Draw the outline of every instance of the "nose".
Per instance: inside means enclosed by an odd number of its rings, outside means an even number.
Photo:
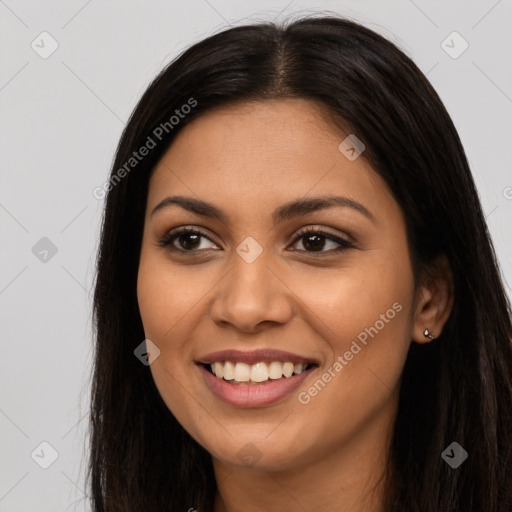
[[[217,292],[211,305],[210,312],[214,322],[225,327],[229,325],[238,330],[248,333],[260,332],[265,325],[276,324],[284,324],[292,318],[294,312],[293,303],[293,294],[276,271],[270,267],[264,253],[251,263],[248,263],[235,254],[233,258],[233,266],[220,282],[217,288]]]

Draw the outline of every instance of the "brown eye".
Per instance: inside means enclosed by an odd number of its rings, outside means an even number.
[[[199,230],[191,228],[184,228],[182,229],[174,230],[165,235],[159,242],[158,245],[167,247],[171,250],[186,252],[198,252],[209,247],[205,247],[201,248],[202,239],[208,240],[215,246],[207,236]]]
[[[343,239],[319,229],[306,229],[298,234],[298,235],[294,241],[294,245],[297,241],[302,240],[302,245],[305,249],[299,249],[300,251],[305,252],[328,253],[333,253],[348,249],[349,248],[354,248],[353,244]],[[329,248],[329,243],[335,245]],[[323,250],[327,246],[327,250]]]
[[[177,240],[180,246],[186,250],[195,250],[199,247],[201,240],[201,235],[193,233],[186,233],[178,236]]]

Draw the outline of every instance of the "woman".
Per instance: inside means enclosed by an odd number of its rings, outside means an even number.
[[[334,17],[305,18],[281,27],[268,23],[232,28],[190,47],[155,79],[140,100],[122,136],[108,184],[95,293],[96,354],[92,389],[90,482],[95,511],[216,511],[289,510],[510,512],[512,504],[509,482],[512,472],[512,335],[510,309],[471,173],[459,137],[439,97],[412,61],[386,39],[354,22]]]

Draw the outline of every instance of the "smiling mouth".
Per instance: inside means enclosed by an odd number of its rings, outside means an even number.
[[[243,362],[223,361],[220,361],[209,364],[202,364],[205,369],[220,380],[235,385],[264,385],[270,382],[280,380],[287,379],[318,367],[316,363],[301,364],[301,363],[295,364],[291,362],[270,361],[260,362],[251,365]]]

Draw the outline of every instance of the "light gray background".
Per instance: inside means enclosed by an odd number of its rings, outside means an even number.
[[[0,512],[89,510],[84,496],[89,378],[91,359],[91,288],[103,201],[94,198],[91,191],[105,181],[121,131],[140,94],[163,65],[190,45],[224,27],[262,19],[269,20],[328,9],[356,19],[397,43],[424,71],[443,100],[456,125],[468,155],[506,282],[511,282],[512,272],[510,225],[512,210],[511,144],[512,138],[512,0],[488,1],[322,1],[318,2],[195,0],[185,2],[73,0],[69,1],[31,1],[0,0],[0,95],[1,157],[0,220],[3,238],[0,283],[1,332],[0,475]],[[467,50],[454,60],[440,44],[455,30],[470,44]],[[57,253],[43,262],[32,251],[33,246],[45,236],[57,247]],[[60,46],[45,60],[31,48],[32,41],[48,50],[50,41],[38,35],[47,30]],[[59,456],[47,470],[35,463],[51,462],[51,450],[42,441],[49,443]],[[452,52],[460,48],[460,41],[447,39]]]

